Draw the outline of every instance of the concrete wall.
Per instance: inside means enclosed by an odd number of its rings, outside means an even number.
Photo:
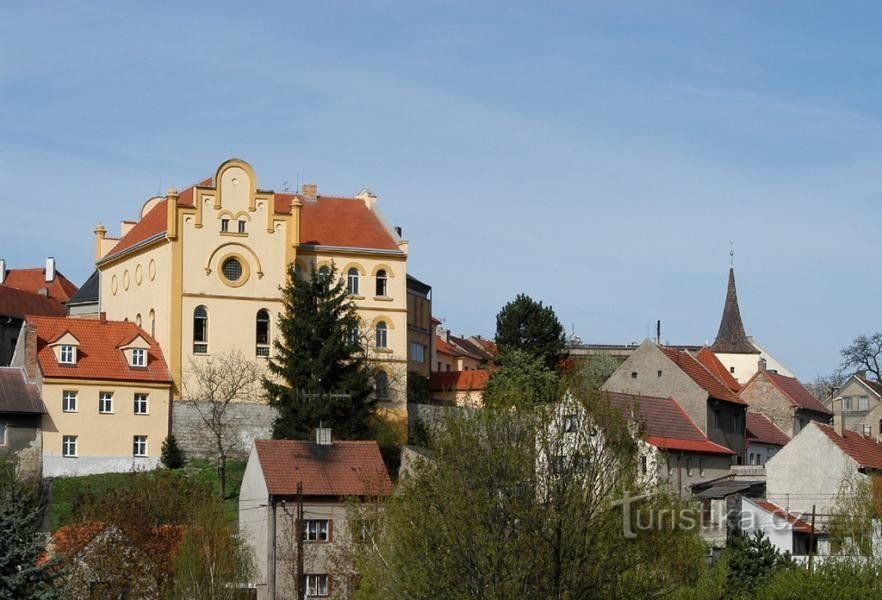
[[[224,437],[225,446],[229,449],[231,458],[247,458],[255,440],[270,438],[272,433],[272,424],[277,415],[277,410],[265,404],[255,403],[234,403],[227,407],[228,432]],[[179,445],[188,457],[216,457],[215,436],[200,417],[199,408],[206,414],[209,407],[204,403],[198,407],[191,404],[175,401],[173,405],[172,430]]]
[[[741,525],[742,531],[750,535],[757,531],[761,531],[778,550],[782,553],[786,552],[793,553],[793,533],[792,526],[785,518],[773,515],[758,507],[748,499],[741,497]]]
[[[41,477],[42,433],[40,427],[41,415],[26,415],[10,413],[0,414],[0,423],[6,424],[5,444],[0,445],[0,461],[7,461],[15,464],[18,473],[27,477]]]

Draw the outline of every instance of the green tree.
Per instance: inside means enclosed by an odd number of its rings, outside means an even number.
[[[729,570],[727,578],[727,597],[735,599],[750,599],[755,597],[760,589],[768,583],[778,570],[791,567],[793,563],[788,554],[782,555],[772,543],[765,537],[760,530],[751,535],[740,534],[732,537],[729,541],[725,554],[727,555]]]
[[[519,349],[510,349],[500,357],[498,367],[492,374],[483,393],[483,406],[503,408],[514,406],[528,408],[558,401],[563,393],[558,375],[547,367],[541,358]]]
[[[540,358],[548,369],[556,369],[563,354],[565,343],[565,334],[563,328],[551,306],[543,306],[543,302],[537,302],[525,294],[518,294],[514,300],[508,303],[501,309],[496,318],[496,333],[495,340],[502,354],[512,350],[522,350]]]
[[[174,435],[170,433],[162,443],[160,461],[167,469],[177,469],[182,468],[185,464],[185,458],[183,450],[179,446]]]
[[[273,377],[264,378],[263,384],[270,404],[278,409],[279,414],[274,424],[273,437],[279,438],[307,439],[313,428],[323,425],[334,429],[335,435],[345,438],[364,438],[370,435],[370,420],[376,405],[370,368],[360,334],[359,320],[355,306],[348,297],[344,280],[338,279],[336,266],[318,271],[313,265],[308,279],[297,273],[293,265],[289,266],[287,286],[281,290],[285,310],[279,318],[279,338],[274,342],[275,354],[269,361],[269,369]]]

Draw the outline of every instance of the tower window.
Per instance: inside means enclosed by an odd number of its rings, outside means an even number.
[[[377,348],[387,348],[388,340],[388,328],[384,321],[376,324],[375,331],[375,344]]]
[[[388,291],[387,286],[388,281],[387,274],[385,270],[379,270],[376,275],[376,296],[385,297]]]
[[[245,233],[246,231],[246,222],[243,220],[239,220],[238,223],[238,233]]]
[[[256,355],[263,357],[269,356],[269,337],[270,318],[267,309],[262,309],[257,312],[256,321]]]
[[[353,267],[348,270],[347,277],[347,290],[350,295],[358,295],[359,291],[359,273],[357,268]]]
[[[207,310],[204,306],[199,306],[194,310],[193,325],[193,350],[194,354],[206,354],[208,349],[207,342],[208,318]]]

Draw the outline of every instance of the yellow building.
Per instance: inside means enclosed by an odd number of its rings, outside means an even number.
[[[279,193],[259,188],[252,167],[235,158],[220,165],[214,176],[179,192],[173,189],[164,197],[150,198],[141,208],[139,221],[123,222],[120,239],[110,238],[102,225],[95,229],[95,257],[100,276],[100,309],[111,319],[134,321],[155,337],[164,351],[177,391],[191,361],[220,351],[238,350],[247,356],[265,357],[272,353],[278,315],[283,308],[279,288],[286,284],[287,266],[292,262],[304,272],[334,263],[346,281],[368,337],[370,356],[381,366],[376,387],[381,406],[404,413],[406,408],[407,322],[406,265],[408,246],[383,220],[376,208],[377,198],[366,190],[348,198],[319,196],[315,185],[304,185],[300,193]]]
[[[159,346],[147,333],[131,322],[112,322],[105,319],[86,319],[28,316],[13,359],[16,364],[25,368],[29,379],[40,384],[46,411],[42,418],[43,476],[48,477],[130,470],[134,468],[153,468],[158,465],[162,443],[169,431],[172,380]]]

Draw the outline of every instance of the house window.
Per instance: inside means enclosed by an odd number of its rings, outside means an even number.
[[[143,435],[134,435],[133,438],[133,456],[138,457],[147,457],[147,436]]]
[[[330,520],[310,519],[303,522],[303,541],[312,542],[325,542],[329,541]]]
[[[328,596],[329,591],[328,578],[328,574],[304,574],[305,583],[304,586],[306,597],[323,597]]]
[[[76,391],[63,391],[62,395],[63,403],[63,412],[77,412],[77,395],[78,395]]]
[[[690,456],[687,460],[686,466],[687,476],[691,477],[693,473],[693,461],[691,457]]]
[[[350,295],[358,295],[359,291],[359,273],[357,268],[353,267],[348,270],[347,277],[347,290]]]
[[[229,226],[230,220],[228,219],[221,219],[221,232],[228,232],[229,230]]]
[[[735,372],[735,367],[733,366],[731,367],[730,368],[730,374],[734,374]]]
[[[136,393],[134,396],[134,414],[139,415],[148,415],[148,395],[143,393]]]
[[[577,415],[573,414],[568,414],[563,416],[563,431],[567,433],[576,432],[578,425]]]
[[[257,312],[256,319],[256,355],[262,357],[269,357],[269,337],[270,319],[267,309],[262,309]]]
[[[550,463],[552,474],[561,474],[566,471],[567,463],[567,456],[563,455],[555,455],[551,457]]]
[[[368,542],[373,538],[376,533],[376,521],[368,519],[359,519],[354,521],[352,528],[352,539],[360,543]]]
[[[377,348],[387,348],[388,340],[388,328],[385,322],[381,321],[376,324],[375,331],[375,344]]]
[[[756,460],[756,456],[754,453],[750,453],[749,456],[749,464],[751,465],[755,465],[757,464]]]
[[[208,316],[206,307],[200,305],[194,310],[193,323],[193,354],[206,354],[208,349],[207,344]]]
[[[319,280],[323,282],[328,283],[330,276],[330,269],[326,266],[322,266],[318,271],[318,276]]]
[[[386,400],[389,398],[389,385],[388,376],[384,371],[379,371],[375,377],[375,393],[377,399]]]
[[[0,446],[5,446],[7,443],[7,438],[6,434],[7,430],[7,424],[0,422]]]
[[[410,342],[410,359],[415,362],[424,363],[426,358],[426,346],[415,342]]]
[[[246,231],[246,222],[243,220],[239,220],[238,223],[238,233],[245,233]]]
[[[657,372],[657,377],[660,378],[662,377],[662,372],[663,371],[659,370]]]
[[[869,410],[869,400],[868,396],[861,396],[857,398],[858,402],[858,411],[865,411]]]
[[[77,457],[77,436],[65,435],[62,439],[62,455],[65,457]]]
[[[142,348],[136,348],[132,350],[131,359],[132,357],[132,367],[146,367],[147,361],[146,350]]]
[[[386,271],[381,269],[377,272],[376,277],[376,296],[383,297],[387,296],[387,286],[388,280]]]
[[[863,436],[868,437],[872,436],[872,429],[871,425],[867,424],[863,424],[862,426],[862,430]]]
[[[642,475],[646,475],[648,471],[648,460],[646,456],[641,456],[640,459],[640,471]]]
[[[632,379],[636,379],[638,375],[636,371],[635,372],[631,372],[631,377]]]
[[[667,457],[666,461],[667,465],[667,470],[668,476],[672,476],[674,472],[674,468],[673,463],[670,458],[671,457]]]
[[[351,345],[356,346],[360,346],[360,332],[359,328],[357,324],[353,324],[349,329],[349,332],[347,338],[347,342]]]
[[[112,407],[112,392],[101,391],[103,392],[99,392],[99,413],[104,413],[104,414],[113,412]]]
[[[76,360],[76,348],[72,345],[62,345],[60,348],[60,364],[75,364]]]

